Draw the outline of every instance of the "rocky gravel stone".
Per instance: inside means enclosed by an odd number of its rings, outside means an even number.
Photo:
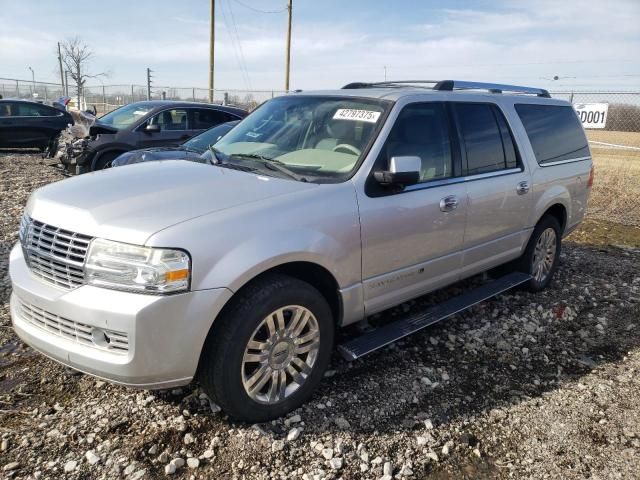
[[[124,388],[60,366],[21,343],[12,329],[9,314],[8,255],[17,238],[18,223],[29,194],[37,187],[59,180],[67,181],[36,154],[0,152],[0,411],[1,479],[113,479],[200,478],[295,479],[464,478],[533,479],[636,478],[640,467],[640,289],[640,250],[591,244],[591,232],[580,229],[565,241],[556,279],[547,290],[534,294],[521,290],[510,291],[363,359],[349,364],[334,354],[330,371],[310,401],[284,418],[254,426],[232,422],[196,384],[164,391],[147,392]],[[444,299],[481,280],[475,278],[370,318],[372,326]]]
[[[287,437],[287,441],[293,441],[297,440],[300,436],[302,431],[300,428],[293,428],[288,432]]]
[[[71,461],[66,462],[64,466],[64,472],[67,473],[73,472],[76,468],[78,462],[73,460],[69,460]]]

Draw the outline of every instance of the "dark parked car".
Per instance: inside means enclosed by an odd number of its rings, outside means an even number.
[[[53,147],[60,132],[73,122],[71,115],[65,111],[63,106],[57,107],[29,100],[7,99],[0,99],[0,148],[39,148],[43,150]]]
[[[216,125],[230,121],[243,119],[247,114],[246,110],[234,107],[191,102],[169,101],[144,101],[126,105],[104,115],[89,130],[89,137],[75,143],[72,148],[67,149],[68,153],[59,157],[68,174],[77,174],[111,167],[113,160],[125,152],[141,148],[178,145],[190,138]]]
[[[136,150],[124,153],[115,159],[112,163],[112,167],[128,165],[142,162],[162,160],[188,160],[203,163],[207,162],[211,159],[209,150],[209,146],[214,144],[230,131],[233,127],[240,122],[237,120],[218,125],[190,139],[178,146],[170,146]]]

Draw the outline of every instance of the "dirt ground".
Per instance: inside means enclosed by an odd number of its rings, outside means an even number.
[[[9,318],[7,260],[26,198],[35,187],[60,179],[60,175],[36,155],[0,153],[0,478],[29,479],[150,479],[159,478],[228,479],[333,478],[356,479],[400,478],[459,479],[511,478],[590,479],[638,478],[640,459],[640,228],[590,219],[564,243],[560,269],[551,287],[537,295],[513,290],[359,361],[349,364],[335,355],[329,372],[311,401],[286,418],[260,425],[235,424],[213,409],[196,385],[163,392],[137,391],[113,385],[67,369],[22,345],[13,332]],[[457,290],[452,288],[381,314],[380,322]]]

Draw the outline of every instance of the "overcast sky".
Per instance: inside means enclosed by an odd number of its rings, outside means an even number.
[[[555,88],[640,90],[640,0],[580,0],[492,1],[344,0],[294,0],[291,88],[334,88],[352,81],[383,81],[385,65],[389,79],[466,79],[516,83]],[[145,67],[152,67],[158,85],[207,87],[209,0],[76,1],[0,0],[0,77],[31,79],[30,66],[35,70],[36,80],[56,81],[56,42],[78,34],[96,53],[91,65],[92,72],[109,71],[105,84],[145,83]],[[283,89],[283,80],[286,22],[286,0],[217,0],[216,88]],[[252,9],[276,12],[263,13]]]

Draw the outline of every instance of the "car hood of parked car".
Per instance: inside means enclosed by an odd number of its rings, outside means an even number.
[[[118,129],[112,126],[100,123],[98,120],[96,123],[89,128],[89,135],[93,137],[94,136],[100,134],[116,134],[120,131]]]
[[[190,219],[219,211],[313,188],[317,188],[317,184],[300,182],[193,162],[175,161],[149,162],[82,175],[51,184],[36,190],[27,203],[26,214],[37,220],[70,231],[123,242],[142,245],[153,234],[165,228]]]
[[[203,152],[189,149],[182,146],[174,146],[172,147],[160,147],[145,149],[135,150],[123,153],[113,161],[112,166],[116,167],[149,161],[164,160],[187,160],[205,163],[205,159],[201,157]]]

